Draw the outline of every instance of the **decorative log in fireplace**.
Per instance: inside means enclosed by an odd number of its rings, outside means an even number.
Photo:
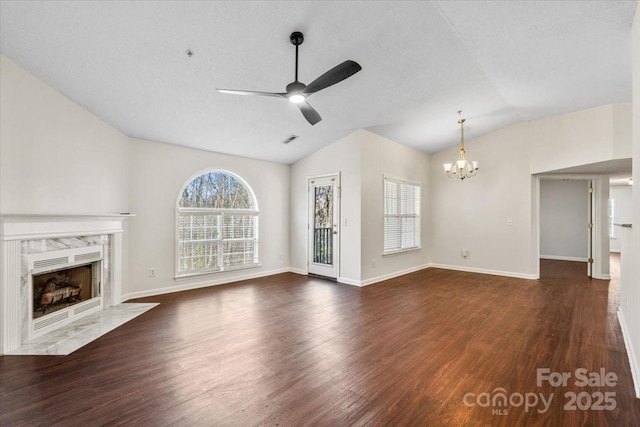
[[[70,282],[66,274],[64,275],[58,275],[52,278],[48,279],[40,295],[40,309],[42,310],[43,314],[46,313],[47,308],[60,303],[72,303],[77,301],[81,301],[81,289],[83,285],[81,282]]]
[[[91,289],[92,277],[92,265],[81,266],[35,276],[33,286],[33,317],[36,318],[70,306],[93,297]]]

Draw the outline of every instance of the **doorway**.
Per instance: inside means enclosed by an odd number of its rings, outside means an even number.
[[[540,276],[553,275],[575,275],[593,277],[593,254],[595,205],[594,200],[594,180],[575,177],[542,178],[540,182]]]
[[[339,271],[339,242],[340,238],[339,229],[340,174],[334,174],[318,176],[310,178],[308,184],[308,201],[309,205],[308,234],[308,273],[333,279],[337,279]]]

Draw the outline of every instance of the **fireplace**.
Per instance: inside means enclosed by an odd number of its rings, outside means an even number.
[[[31,324],[31,337],[37,337],[49,331],[60,324],[66,323],[91,312],[102,309],[103,305],[101,295],[102,266],[104,254],[104,246],[95,244],[87,246],[61,250],[51,250],[29,254],[27,258],[27,271],[31,298],[27,309],[30,314]]]
[[[84,316],[121,303],[122,282],[123,221],[133,215],[123,214],[73,215],[37,214],[2,214],[0,221],[0,355],[16,350],[33,339],[54,333],[58,328],[74,322]]]

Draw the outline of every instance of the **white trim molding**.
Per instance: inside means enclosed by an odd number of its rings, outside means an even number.
[[[122,220],[136,215],[128,214],[84,214],[80,215],[66,214],[0,214],[1,226],[0,233],[3,240],[20,240],[90,235],[122,233]]]
[[[357,286],[359,287],[363,286],[361,281],[360,280],[352,279],[344,277],[338,277],[337,280],[340,283],[353,286]]]
[[[617,313],[628,357],[635,393],[637,398],[640,398],[640,364],[636,354],[635,353],[633,344],[629,333],[624,314],[624,313],[620,307]]]
[[[345,277],[339,277],[337,281],[344,284],[361,287],[370,285],[429,268],[436,268],[482,274],[510,277],[531,280],[538,280],[537,274],[532,274],[494,270],[476,268],[441,264],[429,263],[375,277],[364,280],[358,280]],[[296,269],[290,269],[290,271],[304,275],[308,274],[304,270]]]
[[[149,290],[134,292],[122,295],[122,302],[134,299],[183,291],[197,289],[226,284],[268,276],[284,273],[291,272],[291,268],[282,268],[267,271],[263,271],[239,276],[229,277],[210,278],[206,280],[202,280],[181,285],[163,287]],[[181,278],[177,280],[183,281],[186,278]],[[217,273],[217,275],[225,273]]]
[[[557,260],[568,261],[579,262],[583,262],[585,263],[589,260],[585,257],[572,257],[568,256],[546,255],[542,255],[541,253],[540,258],[540,259]]]
[[[364,280],[357,280],[344,277],[339,277],[337,282],[341,283],[354,286],[362,287],[388,280],[408,274],[425,269],[429,268],[431,264],[424,264],[418,266],[412,267],[394,272],[378,276]]]
[[[518,278],[530,280],[538,280],[537,274],[522,273],[514,272],[503,271],[461,266],[438,264],[430,264],[431,267],[436,268],[459,271],[484,274]]]

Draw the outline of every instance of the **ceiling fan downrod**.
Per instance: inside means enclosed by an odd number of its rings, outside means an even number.
[[[303,43],[304,39],[304,37],[302,33],[298,31],[291,33],[290,37],[290,41],[295,47],[295,82],[298,82],[298,47]]]

